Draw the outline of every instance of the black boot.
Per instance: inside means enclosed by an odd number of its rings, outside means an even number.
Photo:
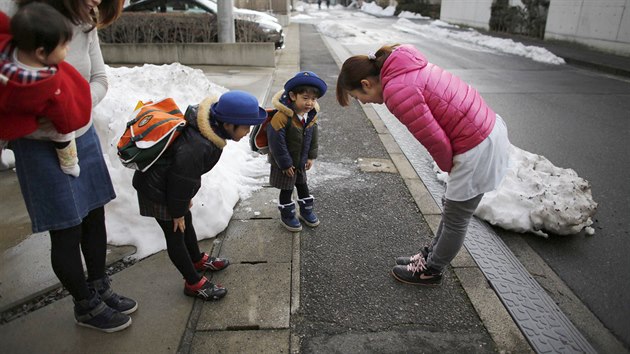
[[[131,325],[132,321],[130,317],[115,310],[106,305],[101,299],[97,292],[91,290],[91,298],[78,301],[74,300],[74,313],[76,322],[78,325],[110,333],[122,330]]]
[[[97,291],[103,301],[111,308],[121,313],[128,315],[136,311],[138,307],[137,302],[132,299],[117,294],[110,288],[111,281],[108,276],[106,276],[100,279],[88,283],[89,287]]]

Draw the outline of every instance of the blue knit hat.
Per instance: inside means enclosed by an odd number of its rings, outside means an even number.
[[[222,122],[227,123],[231,123],[237,125],[257,125],[262,123],[266,119],[267,114],[264,108],[260,107],[257,99],[251,94],[244,91],[234,90],[222,94],[217,102],[211,105],[210,110],[213,117]]]
[[[303,71],[298,73],[292,78],[285,83],[284,88],[285,92],[291,92],[295,87],[304,85],[313,86],[319,89],[320,93],[320,97],[326,93],[327,89],[327,84],[313,72],[309,71]]]

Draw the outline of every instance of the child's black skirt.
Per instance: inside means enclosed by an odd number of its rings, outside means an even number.
[[[165,205],[151,200],[138,193],[138,199],[140,215],[144,216],[151,217],[161,220],[170,220],[174,219],[169,214],[167,206]]]

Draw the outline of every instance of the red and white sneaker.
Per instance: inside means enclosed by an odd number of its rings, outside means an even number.
[[[184,294],[188,296],[195,297],[205,300],[218,300],[222,298],[227,294],[227,290],[219,284],[215,284],[209,281],[206,277],[202,277],[202,279],[196,284],[191,284],[185,283]]]
[[[202,258],[198,261],[194,263],[194,266],[197,271],[203,271],[207,270],[212,271],[219,271],[224,269],[230,265],[229,260],[225,258],[210,257],[207,253],[203,253]]]

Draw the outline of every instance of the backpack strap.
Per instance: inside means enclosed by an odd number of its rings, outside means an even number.
[[[155,129],[156,129],[160,126],[166,124],[171,121],[176,120],[181,120],[181,118],[174,117],[172,118],[168,118],[161,121],[155,124],[154,124],[148,128],[142,133],[137,135],[135,135],[131,138],[131,142],[134,143],[140,140],[141,140],[149,134]],[[184,125],[180,125],[175,129],[180,130],[181,130],[183,126]]]

